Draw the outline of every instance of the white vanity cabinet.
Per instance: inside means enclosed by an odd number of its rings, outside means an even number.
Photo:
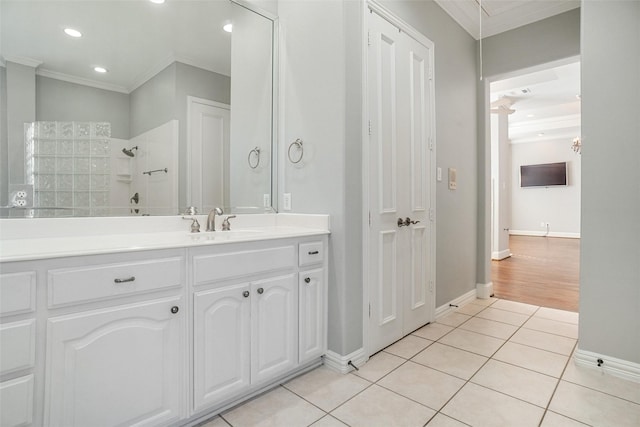
[[[33,424],[35,411],[34,398],[37,335],[36,312],[36,286],[37,272],[30,267],[19,263],[2,265],[0,277],[0,379],[0,425],[4,427],[28,426]]]
[[[46,324],[46,355],[44,425],[69,427],[133,425],[142,426],[160,426],[175,423],[186,416],[186,320],[187,310],[184,293],[185,272],[183,251],[147,252],[66,259],[59,260],[47,273],[49,315]]]
[[[248,245],[233,245],[223,252],[221,248],[191,249],[194,295],[194,411],[198,412],[225,403],[266,385],[271,381],[282,377],[308,362],[319,362],[326,349],[325,326],[326,316],[322,310],[326,307],[325,282],[321,259],[313,263],[316,269],[300,273],[299,252],[306,240],[285,239]],[[315,244],[324,252],[325,242],[316,238]],[[310,278],[311,284],[305,282],[304,278]],[[301,344],[306,349],[302,355]]]

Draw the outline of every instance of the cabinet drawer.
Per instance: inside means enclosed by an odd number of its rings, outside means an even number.
[[[194,280],[195,284],[221,280],[267,272],[285,269],[296,268],[295,245],[286,246],[267,249],[215,254],[199,255],[193,257]]]
[[[23,377],[18,378],[0,383],[0,425],[4,427],[23,426],[31,425],[33,420],[33,399],[34,375],[28,375]]]
[[[33,367],[35,362],[35,352],[36,324],[34,319],[9,323],[0,325],[0,374],[4,374],[21,369],[27,369]]]
[[[183,258],[179,257],[157,259],[105,265],[97,265],[80,268],[76,267],[48,271],[48,307],[55,307],[74,303],[151,291],[180,286]]]
[[[299,246],[299,266],[304,266],[316,264],[323,262],[324,254],[323,245],[321,241],[315,241],[317,242],[301,243]]]
[[[19,272],[21,273],[3,274],[0,275],[0,316],[31,312],[35,310],[35,296],[36,272]]]

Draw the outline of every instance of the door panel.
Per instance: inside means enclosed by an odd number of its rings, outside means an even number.
[[[370,124],[369,167],[369,206],[370,218],[369,241],[369,353],[374,354],[433,318],[433,295],[429,290],[432,236],[429,215],[432,199],[430,190],[433,182],[431,166],[432,108],[433,103],[429,70],[432,62],[432,51],[375,13],[369,15],[369,36],[367,88]],[[412,222],[405,226],[408,216]]]

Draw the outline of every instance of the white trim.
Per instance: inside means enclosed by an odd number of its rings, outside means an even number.
[[[44,77],[76,84],[119,93],[127,94],[131,93],[124,87],[119,85],[101,82],[90,79],[80,77],[62,73],[45,69],[38,68],[36,71],[37,75]]]
[[[550,237],[569,238],[573,238],[580,239],[580,233],[564,232],[550,232],[548,233],[544,231],[515,230],[509,230],[510,235],[531,236]]]
[[[350,360],[356,367],[360,367],[366,363],[369,358],[366,353],[364,347],[363,347],[345,356],[340,355],[332,351],[328,350],[324,356],[324,365],[337,372],[344,374],[348,373],[354,369],[348,363]]]
[[[493,294],[493,283],[491,282],[490,282],[482,284],[483,283],[477,283],[476,286],[476,297],[479,299],[486,299],[490,298]]]
[[[20,56],[3,56],[3,62],[11,62],[22,65],[38,69],[37,68],[44,63],[43,62],[32,58]]]
[[[496,251],[492,252],[492,260],[502,260],[507,258],[511,256],[511,252],[509,248],[506,249],[501,251]]]
[[[476,299],[476,289],[473,289],[458,297],[436,308],[435,313],[435,320],[446,315],[453,311],[457,308],[467,304]]]
[[[580,349],[577,349],[574,356],[575,365],[596,369],[604,373],[608,374],[638,383],[640,383],[640,364]],[[598,366],[598,359],[603,360],[602,366]]]

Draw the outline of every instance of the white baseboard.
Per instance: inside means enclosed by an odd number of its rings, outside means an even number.
[[[575,353],[574,358],[576,365],[593,368],[609,374],[615,376],[628,380],[640,383],[640,364],[612,357],[578,349]],[[598,366],[598,359],[602,360],[601,366]]]
[[[501,260],[507,258],[511,256],[511,252],[510,249],[504,249],[506,250],[492,252],[492,260]]]
[[[486,299],[490,298],[493,294],[493,282],[489,282],[485,284],[479,283],[476,284],[476,297],[480,299]]]
[[[509,234],[511,235],[534,236],[568,238],[575,238],[580,239],[580,233],[560,232],[554,232],[552,231],[548,233],[545,231],[540,231],[518,230],[509,230]]]
[[[324,364],[329,368],[340,373],[345,374],[355,369],[347,363],[350,361],[357,367],[364,365],[368,360],[368,355],[366,355],[364,348],[361,348],[347,355],[343,356],[329,350],[326,353],[324,357]]]
[[[477,291],[474,289],[454,299],[449,302],[442,305],[436,308],[435,313],[435,318],[437,319],[448,314],[456,309],[456,307],[452,307],[452,305],[460,307],[476,299],[476,295]]]

